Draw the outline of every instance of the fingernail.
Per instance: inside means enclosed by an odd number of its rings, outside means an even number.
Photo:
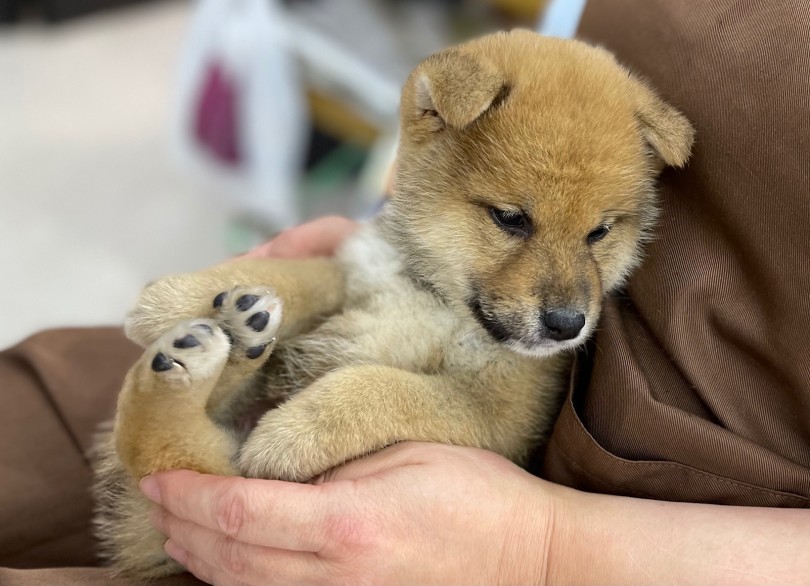
[[[184,565],[188,555],[186,551],[171,540],[167,540],[164,545],[164,550],[166,553],[168,555],[179,563]]]
[[[139,484],[140,490],[149,500],[158,504],[161,504],[161,499],[159,486],[156,480],[151,476],[147,476],[142,478]]]
[[[161,533],[166,534],[164,520],[163,512],[162,508],[158,507],[153,507],[149,514],[149,520],[152,525]]]

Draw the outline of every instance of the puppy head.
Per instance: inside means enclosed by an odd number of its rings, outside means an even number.
[[[404,88],[401,109],[401,138],[393,195],[384,223],[404,255],[411,271],[452,303],[464,305],[493,337],[524,354],[543,356],[581,343],[597,324],[603,295],[620,285],[639,260],[639,247],[655,219],[654,178],[664,166],[684,166],[690,152],[694,132],[684,117],[662,101],[642,82],[620,66],[608,52],[579,42],[546,38],[526,30],[487,36],[428,58],[411,74]]]

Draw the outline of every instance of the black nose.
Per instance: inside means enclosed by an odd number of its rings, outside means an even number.
[[[564,308],[557,308],[546,311],[543,315],[543,320],[546,327],[551,338],[557,341],[569,340],[575,338],[580,332],[585,324],[585,317],[583,313],[572,309]]]

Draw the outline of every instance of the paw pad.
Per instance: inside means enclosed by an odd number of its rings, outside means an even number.
[[[268,344],[263,344],[261,345],[255,346],[247,349],[246,354],[247,358],[254,359],[258,358],[262,355]]]
[[[244,323],[256,332],[261,332],[265,329],[268,324],[270,317],[269,312],[265,311],[261,311],[254,314],[248,318]]]
[[[259,298],[258,296],[251,294],[246,294],[239,297],[236,302],[236,306],[239,311],[246,311],[255,305]]]
[[[200,345],[200,341],[195,337],[191,334],[187,334],[180,338],[174,340],[173,346],[174,348],[183,349],[195,347]]]
[[[227,292],[222,292],[217,295],[216,296],[213,301],[213,307],[216,309],[220,308],[222,305],[226,296],[227,296]]]
[[[158,372],[163,372],[173,369],[174,361],[161,352],[158,352],[155,356],[151,363],[151,367],[153,371]]]

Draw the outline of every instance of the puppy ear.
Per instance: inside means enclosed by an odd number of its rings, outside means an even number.
[[[694,130],[690,122],[678,111],[664,102],[651,90],[645,86],[641,98],[637,113],[643,136],[660,160],[660,167],[671,166],[680,168],[684,166],[689,157],[694,140]]]
[[[436,131],[449,127],[460,131],[478,118],[492,106],[494,102],[502,100],[506,95],[508,88],[501,74],[489,63],[482,58],[463,53],[454,48],[431,56],[417,67],[407,81],[403,93],[403,122],[425,125],[427,130]]]

